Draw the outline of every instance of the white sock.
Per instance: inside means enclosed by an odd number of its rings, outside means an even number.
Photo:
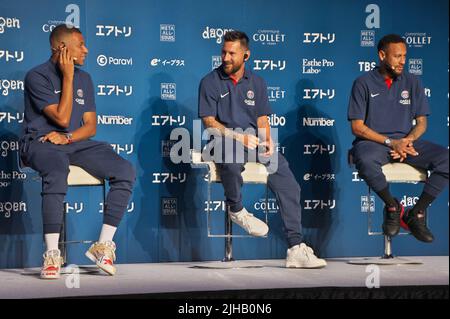
[[[47,251],[60,249],[58,247],[59,238],[60,234],[58,233],[49,233],[44,235],[46,247]]]
[[[102,227],[100,235],[99,242],[101,242],[112,241],[115,233],[117,229],[118,228],[107,224],[103,224]]]

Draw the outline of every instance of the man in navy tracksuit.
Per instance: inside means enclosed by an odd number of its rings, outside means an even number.
[[[245,33],[238,31],[232,31],[225,34],[222,50],[222,65],[204,77],[200,83],[199,94],[199,115],[202,119],[205,126],[210,131],[215,131],[213,152],[221,151],[221,157],[216,160],[225,194],[228,213],[232,221],[244,228],[247,232],[255,236],[265,236],[268,231],[268,226],[263,222],[255,217],[243,207],[241,191],[243,180],[241,174],[244,169],[245,162],[256,159],[255,150],[265,147],[261,154],[260,162],[267,164],[269,173],[268,180],[268,185],[276,196],[287,237],[289,248],[287,253],[286,266],[296,268],[317,268],[326,266],[325,260],[316,257],[311,248],[302,243],[301,224],[300,188],[291,171],[285,158],[280,154],[274,152],[274,146],[270,134],[270,127],[267,116],[272,112],[268,102],[267,87],[263,79],[245,68],[245,62],[250,57],[249,40]],[[278,166],[275,170],[269,163],[268,158],[274,158]],[[238,151],[240,145],[243,152]]]
[[[348,110],[348,118],[351,123],[352,131],[356,138],[353,144],[352,152],[357,169],[360,175],[385,203],[383,230],[386,235],[393,236],[398,235],[401,217],[417,240],[425,242],[432,242],[434,238],[432,234],[425,224],[425,211],[430,204],[448,184],[449,165],[447,148],[419,139],[426,129],[427,117],[430,113],[429,105],[422,85],[417,77],[404,71],[404,67],[406,59],[406,41],[398,35],[390,34],[379,40],[378,51],[380,66],[355,80],[352,90]],[[400,161],[416,167],[432,171],[431,175],[427,178],[422,194],[413,208],[404,212],[401,204],[391,194],[381,167],[386,163]]]
[[[56,27],[50,35],[52,54],[50,60],[30,70],[26,75],[24,96],[25,108],[24,134],[20,142],[20,155],[23,163],[39,172],[42,179],[42,204],[43,224],[46,247],[40,278],[49,279],[59,278],[62,261],[58,247],[59,236],[63,219],[63,203],[67,188],[67,179],[70,164],[79,166],[96,177],[108,179],[111,187],[105,204],[104,219],[99,241],[93,244],[85,255],[111,276],[116,270],[113,264],[115,257],[115,247],[113,237],[130,199],[135,178],[135,170],[131,164],[116,154],[108,143],[89,140],[96,132],[96,112],[93,83],[89,74],[73,66],[83,64],[88,51],[81,33],[78,29],[63,24]]]

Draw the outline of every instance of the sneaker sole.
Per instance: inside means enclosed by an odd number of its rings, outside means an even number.
[[[268,230],[264,233],[251,233],[248,231],[242,226],[238,223],[233,220],[231,221],[236,225],[240,227],[250,235],[256,237],[262,237],[266,236],[269,232],[269,228],[266,229]]]
[[[112,276],[115,275],[116,271],[116,270],[113,266],[101,264],[102,263],[97,262],[97,260],[93,254],[88,251],[84,255],[94,263],[102,270],[108,274]]]
[[[286,263],[286,268],[297,268],[312,269],[316,269],[323,268],[327,266],[327,264],[321,265],[308,265],[296,263]]]
[[[56,279],[60,279],[60,275],[59,273],[55,275],[50,275],[46,274],[48,275],[41,274],[40,277],[42,279],[49,280]]]

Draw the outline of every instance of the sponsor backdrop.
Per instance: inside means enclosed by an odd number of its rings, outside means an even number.
[[[403,35],[408,43],[407,71],[421,77],[432,108],[426,138],[448,147],[448,1],[429,2],[412,0],[367,2],[363,1],[288,0],[272,1],[164,1],[130,1],[126,3],[108,0],[74,1],[1,1],[0,5],[0,268],[39,266],[43,249],[40,195],[41,182],[37,173],[22,173],[17,166],[17,150],[23,117],[23,82],[26,71],[49,58],[48,35],[54,26],[65,21],[78,25],[84,34],[90,52],[84,69],[91,74],[95,85],[98,119],[97,139],[108,141],[120,155],[134,163],[138,172],[135,192],[116,236],[118,263],[214,260],[223,257],[223,238],[207,238],[206,210],[211,210],[215,234],[223,231],[223,192],[220,184],[213,187],[213,202],[206,203],[205,171],[191,168],[187,163],[173,164],[168,153],[174,144],[169,137],[174,128],[183,128],[192,133],[197,117],[197,92],[200,79],[221,63],[220,53],[224,33],[232,29],[245,30],[251,39],[251,57],[246,66],[267,80],[269,98],[274,112],[270,117],[271,125],[278,129],[279,149],[288,159],[302,190],[303,219],[305,239],[323,257],[378,255],[382,253],[383,239],[367,236],[367,211],[375,210],[375,228],[380,230],[382,205],[378,199],[368,197],[366,185],[347,163],[347,152],[353,139],[346,117],[348,98],[353,80],[373,68],[377,62],[376,44],[382,35],[393,32]],[[102,221],[101,189],[76,188],[69,190],[67,201],[68,237],[72,240],[97,238]],[[429,224],[437,239],[431,244],[420,243],[410,236],[400,236],[394,239],[394,251],[401,255],[448,255],[448,189],[430,208]],[[268,238],[242,238],[234,241],[234,254],[237,259],[284,258],[287,249],[274,195],[269,194],[268,208],[270,232]],[[245,206],[261,218],[266,207],[264,186],[246,185],[244,189]],[[394,185],[393,192],[408,206],[412,206],[420,194],[421,185]],[[88,246],[79,244],[69,246],[69,263],[87,263],[83,253]]]

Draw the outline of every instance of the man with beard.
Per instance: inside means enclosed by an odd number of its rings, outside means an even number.
[[[232,221],[240,226],[253,236],[265,236],[268,232],[268,226],[262,221],[256,218],[243,207],[241,191],[243,183],[242,174],[245,162],[256,159],[264,164],[268,163],[267,158],[275,159],[277,166],[275,170],[269,165],[268,187],[275,193],[286,233],[289,248],[287,252],[286,267],[293,268],[318,268],[326,266],[326,261],[315,256],[312,249],[302,242],[301,223],[300,188],[293,175],[285,158],[279,153],[274,151],[274,143],[271,137],[268,115],[272,113],[268,100],[266,83],[262,78],[245,68],[245,62],[250,58],[249,39],[245,33],[238,31],[230,31],[225,34],[222,50],[222,65],[205,76],[200,83],[199,94],[199,116],[208,130],[215,132],[213,147],[214,152],[220,151],[219,159],[215,154],[214,159],[219,169],[226,199],[227,211]],[[240,146],[243,152],[238,151]]]
[[[429,105],[422,85],[417,77],[404,71],[407,49],[405,41],[400,35],[391,34],[383,37],[378,44],[378,55],[380,62],[378,67],[355,80],[352,90],[348,110],[348,119],[351,123],[352,132],[356,137],[353,143],[352,153],[356,167],[360,175],[385,203],[383,229],[385,235],[394,236],[399,233],[401,218],[416,239],[428,243],[433,241],[434,237],[425,224],[425,213],[427,208],[445,187],[448,183],[448,149],[419,138],[426,132],[427,122],[427,117],[430,113]],[[400,202],[391,195],[388,184],[382,170],[383,165],[396,161],[403,162],[419,168],[433,171],[427,179],[422,194],[413,208],[404,212],[404,208]]]

